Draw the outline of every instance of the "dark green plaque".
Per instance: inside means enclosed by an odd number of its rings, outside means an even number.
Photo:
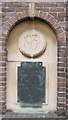
[[[19,67],[18,68],[18,102],[20,102],[21,106],[25,106],[38,107],[41,105],[43,104],[41,103],[45,103],[45,78],[46,74],[45,67],[44,68],[42,62],[21,62],[21,66]]]

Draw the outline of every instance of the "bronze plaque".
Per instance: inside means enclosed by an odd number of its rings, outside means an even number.
[[[27,106],[38,107],[42,105],[42,103],[45,103],[45,84],[46,72],[45,68],[42,63],[43,62],[21,62],[21,66],[18,67],[18,102],[20,102],[21,106]]]

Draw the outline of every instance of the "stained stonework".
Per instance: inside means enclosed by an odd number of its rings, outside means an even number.
[[[64,111],[68,110],[68,87],[67,85],[68,83],[66,79],[68,79],[67,70],[67,62],[66,64],[67,59],[66,48],[67,48],[66,39],[67,32],[66,25],[67,18],[66,17],[66,3],[62,2],[55,2],[55,1],[52,3],[45,3],[45,2],[41,4],[42,3],[35,3],[34,8],[35,11],[33,15],[31,15],[40,18],[49,24],[56,34],[58,43],[57,44],[57,110],[60,111],[60,110]],[[4,2],[0,4],[2,7],[0,15],[0,26],[2,27],[2,31],[0,31],[0,48],[3,48],[0,51],[0,82],[0,91],[1,89],[0,95],[1,93],[0,98],[1,103],[0,106],[0,112],[2,112],[6,111],[6,79],[7,65],[6,67],[7,59],[7,45],[6,47],[8,36],[12,28],[19,22],[25,18],[30,16],[29,9],[29,3],[25,3],[17,2],[19,3],[11,2]]]

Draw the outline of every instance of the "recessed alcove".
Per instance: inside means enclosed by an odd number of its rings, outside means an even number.
[[[18,111],[23,112],[24,108],[25,110],[25,111],[29,112],[29,110],[31,111],[35,109],[40,109],[40,110],[45,112],[50,111],[56,111],[57,109],[57,43],[56,36],[54,32],[50,26],[46,23],[41,20],[37,19],[33,19],[33,20],[28,19],[23,21],[22,21],[17,24],[12,30],[10,33],[7,44],[8,55],[7,70],[7,109],[10,109],[14,111]],[[42,102],[41,107],[37,108],[38,107],[34,108],[33,106],[29,107],[30,106],[25,107],[26,105],[25,106],[21,106],[18,100],[18,69],[21,65],[22,61],[24,63],[32,62],[30,63],[43,63],[43,66],[46,68],[45,73],[45,91],[42,91],[45,93],[44,97],[42,96],[45,100]],[[25,45],[26,47],[23,46]]]

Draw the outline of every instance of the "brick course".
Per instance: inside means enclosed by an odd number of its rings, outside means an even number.
[[[68,39],[66,40],[66,36],[68,37],[68,34],[65,23],[66,11],[66,3],[60,3],[62,2],[56,3],[34,3],[34,7],[35,11],[34,14],[31,15],[29,11],[29,3],[25,3],[19,2],[18,3],[12,2],[11,3],[7,2],[8,3],[4,2],[2,4],[2,13],[1,11],[0,16],[2,19],[2,33],[0,39],[0,46],[2,46],[3,47],[1,51],[0,52],[0,70],[1,70],[0,74],[0,78],[1,84],[0,82],[0,87],[5,87],[5,89],[3,89],[3,100],[7,101],[6,100],[5,98],[6,94],[5,90],[6,88],[6,75],[7,69],[6,71],[7,54],[7,42],[8,36],[12,28],[21,20],[28,17],[36,17],[40,18],[49,24],[54,31],[57,37],[57,110],[68,110],[68,86],[65,85],[68,83],[68,80],[66,80],[66,77],[68,77],[68,62],[66,63],[68,55],[66,51],[66,48],[68,45],[66,42],[68,43]],[[6,104],[5,101],[3,105],[0,105],[0,111],[3,112],[6,110]],[[2,82],[3,81],[5,82]]]

